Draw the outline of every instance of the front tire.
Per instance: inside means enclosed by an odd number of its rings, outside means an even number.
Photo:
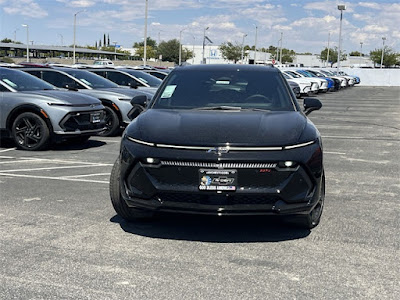
[[[120,158],[117,159],[113,166],[110,178],[110,195],[112,204],[117,214],[127,221],[136,221],[142,219],[148,219],[154,216],[152,212],[142,210],[128,207],[121,195],[120,188],[120,184],[121,180],[120,175]]]
[[[98,134],[100,136],[106,137],[110,137],[116,135],[119,130],[120,124],[119,118],[116,112],[111,108],[107,106],[105,106],[105,120],[106,124],[105,125],[106,129]]]
[[[320,198],[319,199],[317,203],[311,212],[305,215],[299,215],[293,216],[289,219],[287,219],[289,223],[291,223],[297,227],[299,228],[306,229],[310,229],[315,228],[319,224],[322,214],[324,206],[325,194],[325,176],[323,175],[321,186]]]
[[[35,151],[44,149],[48,146],[50,139],[50,132],[48,127],[45,121],[38,115],[34,113],[30,112],[26,112],[17,116],[12,125],[11,133],[14,140],[18,148],[25,150]]]

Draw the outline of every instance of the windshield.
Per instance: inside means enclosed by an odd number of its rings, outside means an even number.
[[[9,86],[17,91],[24,91],[47,90],[52,90],[56,89],[54,86],[34,76],[18,70],[6,69],[0,68],[0,80]]]
[[[63,71],[82,81],[84,83],[94,89],[103,88],[115,88],[119,87],[118,85],[100,76],[95,74],[88,71],[79,70],[75,69],[63,69]]]
[[[295,109],[292,101],[291,94],[282,76],[275,72],[265,72],[235,69],[227,70],[214,70],[178,71],[170,74],[167,78],[165,83],[155,99],[152,108],[173,109],[205,109],[228,110],[239,110],[246,109],[263,110],[286,111]]]
[[[128,69],[124,69],[123,71],[130,74],[134,76],[143,82],[147,84],[151,87],[158,87],[161,85],[162,81],[154,76],[141,71],[134,70]]]

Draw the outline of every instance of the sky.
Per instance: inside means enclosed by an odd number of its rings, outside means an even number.
[[[331,47],[338,46],[340,21],[340,12],[337,8],[338,3],[346,5],[346,9],[343,13],[342,48],[347,53],[361,50],[361,43],[364,54],[382,46],[382,37],[386,38],[385,45],[400,53],[400,2],[396,0],[376,1],[372,2],[327,0],[323,1],[251,0],[148,0],[148,36],[159,42],[182,37],[182,43],[189,45],[201,45],[205,28],[209,27],[206,33],[215,46],[227,41],[240,44],[245,36],[245,45],[254,45],[257,31],[257,48],[272,45],[277,46],[282,33],[282,43],[284,48],[292,49],[299,53],[309,52],[319,54],[329,41]],[[7,38],[25,43],[27,39],[25,23],[29,26],[29,39],[32,44],[64,46],[73,44],[73,30],[74,16],[76,12],[76,45],[94,46],[95,42],[103,38],[103,34],[109,35],[111,42],[126,48],[132,47],[133,43],[144,41],[145,0],[0,0],[0,39]]]

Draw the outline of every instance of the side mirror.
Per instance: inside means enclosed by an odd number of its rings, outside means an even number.
[[[303,103],[304,109],[304,113],[307,115],[309,115],[312,111],[317,110],[318,110],[322,107],[322,103],[318,99],[314,98],[305,98],[304,101],[304,105]]]
[[[132,100],[130,102],[132,106],[136,106],[138,105],[144,107],[146,106],[147,100],[147,96],[142,94],[143,95],[138,95],[132,98]]]
[[[77,84],[76,86],[75,82],[69,82],[65,84],[64,83],[63,88],[65,88],[69,90],[78,91]]]
[[[127,115],[130,120],[132,120],[136,118],[139,114],[143,112],[145,107],[147,103],[147,96],[145,95],[140,95],[133,97],[131,101],[130,102],[132,106],[132,108]]]
[[[137,89],[139,87],[139,83],[137,81],[133,80],[132,80],[127,84],[132,88]]]

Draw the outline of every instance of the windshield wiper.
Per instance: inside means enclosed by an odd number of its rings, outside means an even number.
[[[257,108],[242,108],[242,110],[259,111],[264,112],[269,112],[272,110]]]
[[[242,110],[242,108],[241,107],[233,106],[207,106],[203,107],[193,108],[195,110]]]

